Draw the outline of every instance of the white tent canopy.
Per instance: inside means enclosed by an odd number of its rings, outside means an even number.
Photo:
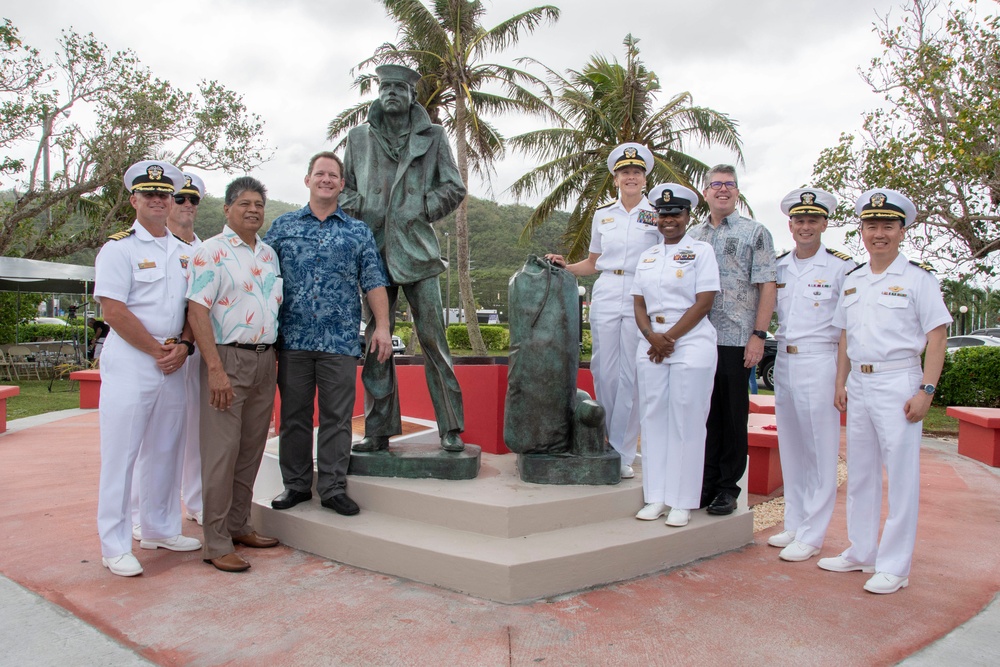
[[[95,278],[95,269],[91,267],[9,257],[0,257],[0,291],[73,294],[90,294]]]

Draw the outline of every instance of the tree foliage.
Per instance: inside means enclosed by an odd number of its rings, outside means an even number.
[[[917,226],[907,231],[907,242],[925,260],[953,270],[963,279],[974,274],[996,276],[1000,235],[1000,95],[1000,17],[977,18],[973,7],[949,5],[941,9],[931,0],[909,0],[898,22],[889,14],[874,27],[883,47],[882,55],[873,59],[862,76],[871,88],[886,101],[882,108],[863,114],[861,131],[842,134],[837,145],[823,150],[813,168],[817,184],[842,194],[839,219],[853,219],[853,204],[862,191],[878,186],[900,190],[913,200],[918,210]]]
[[[504,155],[505,139],[487,118],[489,114],[515,112],[546,112],[550,107],[528,87],[545,83],[522,69],[483,61],[492,54],[512,48],[524,32],[532,32],[544,22],[558,20],[560,10],[550,5],[540,6],[518,13],[487,29],[481,24],[487,9],[480,0],[433,0],[430,8],[418,0],[380,0],[389,15],[399,26],[398,44],[384,43],[371,57],[358,64],[359,68],[390,62],[408,65],[422,74],[417,91],[417,101],[426,107],[433,121],[442,123],[456,143],[456,161],[464,182],[468,188],[470,169],[488,178],[496,160]],[[466,312],[475,312],[469,270],[468,213],[466,200],[457,210],[456,229],[458,274]],[[343,139],[349,129],[363,121],[371,102],[363,102],[342,112],[328,126],[328,139]],[[486,348],[474,317],[467,324],[475,354],[486,354]],[[362,94],[370,92],[376,80],[373,74],[363,74],[354,81]]]
[[[727,115],[705,107],[694,106],[692,95],[687,92],[677,93],[662,106],[656,107],[657,95],[661,90],[659,79],[641,60],[637,40],[629,34],[623,42],[626,50],[625,64],[595,54],[581,71],[570,70],[567,77],[548,69],[552,85],[558,92],[554,105],[559,114],[559,126],[532,131],[509,139],[512,147],[543,161],[540,166],[524,175],[510,187],[516,197],[544,192],[544,197],[532,215],[525,230],[526,237],[559,209],[572,208],[566,235],[570,261],[576,261],[587,254],[591,223],[595,210],[617,196],[612,176],[606,168],[606,160],[612,149],[624,142],[637,142],[647,146],[654,154],[656,164],[648,175],[648,185],[665,182],[678,182],[700,192],[702,179],[710,167],[686,152],[694,145],[718,145],[731,150],[738,162],[742,162],[742,151],[736,122]]]
[[[39,50],[22,43],[12,22],[8,19],[0,29],[0,179],[0,185],[13,190],[13,198],[0,203],[0,253],[42,259],[61,256],[102,243],[106,236],[131,222],[133,215],[120,175],[135,161],[154,157],[169,160],[180,167],[205,170],[248,171],[271,157],[262,137],[263,122],[247,111],[241,96],[215,81],[202,81],[196,93],[186,92],[154,76],[130,50],[112,52],[92,34],[82,35],[70,30],[64,31],[57,50],[49,60]],[[84,215],[85,226],[69,224],[76,214]]]

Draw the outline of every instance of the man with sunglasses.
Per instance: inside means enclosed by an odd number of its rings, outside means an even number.
[[[748,385],[750,370],[762,359],[767,329],[775,307],[776,291],[775,253],[771,234],[762,224],[739,214],[736,209],[740,194],[734,166],[718,164],[707,174],[703,196],[710,210],[709,220],[693,228],[689,236],[713,245],[719,267],[722,289],[716,294],[709,319],[718,332],[718,361],[708,422],[701,503],[710,514],[729,515],[736,509],[740,488],[738,484],[745,471],[748,450],[747,429],[749,406]]]
[[[198,350],[193,348],[182,370],[185,380],[186,414],[183,426],[183,444],[181,482],[181,492],[186,518],[201,525],[203,521],[201,466],[199,447],[200,386],[199,375],[201,356]],[[169,209],[166,226],[172,235],[191,247],[181,253],[179,262],[190,271],[190,260],[202,242],[193,229],[201,199],[206,191],[204,181],[196,174],[184,172],[182,188],[173,196],[173,204]],[[134,540],[141,540],[141,525],[138,512],[140,487],[138,479],[133,479],[132,496],[132,530]]]
[[[100,301],[106,322],[112,327],[102,352],[100,409],[101,459],[98,523],[103,565],[118,576],[136,576],[144,571],[131,550],[131,497],[133,470],[139,476],[140,490],[141,548],[191,552],[202,547],[199,540],[181,535],[182,521],[179,511],[182,432],[177,427],[185,418],[184,375],[180,372],[192,348],[190,328],[185,321],[187,271],[182,256],[190,253],[190,247],[169,233],[166,223],[174,195],[183,187],[184,177],[174,165],[158,160],[146,160],[131,166],[123,176],[137,217],[130,229],[111,236],[96,258],[95,298]]]

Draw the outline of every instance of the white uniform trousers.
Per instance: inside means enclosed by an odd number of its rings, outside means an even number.
[[[591,368],[597,401],[606,411],[605,425],[609,443],[620,455],[622,465],[631,465],[635,459],[639,432],[639,411],[637,407],[638,396],[636,383],[635,350],[640,337],[634,317],[633,298],[629,293],[633,275],[614,275],[610,270],[602,273],[594,287],[590,316],[592,339],[592,355]]]
[[[200,390],[200,370],[201,356],[197,349],[194,354],[188,357],[183,367],[178,373],[184,375],[186,408],[183,426],[181,488],[183,502],[189,513],[194,513],[203,511],[202,494],[201,466],[199,440]],[[140,500],[140,481],[138,476],[133,476],[132,489],[132,525],[142,525],[139,514]]]
[[[843,555],[851,561],[867,565],[874,564],[876,571],[904,577],[909,574],[916,537],[919,494],[919,456],[923,422],[911,423],[905,419],[904,405],[917,391],[922,379],[921,367],[916,366],[905,370],[867,374],[851,371],[848,380],[847,447],[848,465],[847,526],[851,545]],[[884,464],[888,480],[888,512],[880,542],[878,538],[882,501],[882,470]]]
[[[645,503],[662,503],[677,509],[697,509],[700,503],[705,450],[706,424],[711,402],[717,358],[714,330],[708,327],[699,336],[697,328],[679,340],[671,357],[658,364],[649,360],[646,352],[650,346],[644,339],[639,343],[636,355],[641,432],[643,448],[642,479]],[[661,334],[673,325],[653,323],[653,330]]]
[[[141,490],[139,516],[145,538],[168,538],[181,533],[180,498],[181,435],[185,409],[183,372],[163,375],[152,357],[132,347],[113,333],[108,339],[102,352],[100,406],[101,464],[98,510],[98,527],[103,557],[114,557],[132,550],[131,519],[131,496],[133,472],[138,476]]]
[[[816,548],[822,547],[828,525],[833,513],[837,488],[837,468],[840,437],[840,414],[834,405],[837,352],[835,348],[827,352],[792,354],[779,351],[775,365],[775,408],[781,468],[784,482],[784,530],[795,533],[796,539]]]

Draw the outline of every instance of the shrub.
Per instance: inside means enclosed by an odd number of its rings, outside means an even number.
[[[983,347],[962,347],[955,352],[947,354],[935,398],[937,404],[947,406],[988,407],[1000,408],[1000,347]]]
[[[496,325],[480,325],[480,330],[488,350],[495,351],[503,351],[509,349],[510,339],[509,330],[502,326]],[[449,347],[453,349],[472,349],[468,334],[467,326],[463,324],[456,324],[448,327],[447,336]]]
[[[50,340],[55,341],[68,341],[76,339],[82,343],[84,335],[84,325],[78,325],[64,326],[51,324],[24,323],[18,326],[17,336],[21,342],[44,341]],[[93,337],[93,330],[87,334]]]

